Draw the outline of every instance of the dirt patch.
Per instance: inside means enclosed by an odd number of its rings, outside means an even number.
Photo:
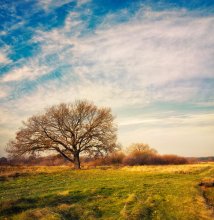
[[[214,187],[214,179],[208,179],[210,180],[205,180],[200,182],[199,185],[199,186],[204,187]]]
[[[213,179],[208,179],[201,181],[198,185],[200,186],[201,192],[206,204],[207,205],[209,209],[211,209],[213,214],[212,214],[214,218],[214,179],[212,178]]]

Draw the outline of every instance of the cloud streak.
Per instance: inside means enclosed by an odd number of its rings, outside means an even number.
[[[49,55],[54,54],[58,54],[58,65],[71,65],[70,72],[65,74],[66,82],[70,75],[75,75],[82,82],[95,80],[102,82],[115,83],[117,87],[122,87],[134,94],[138,91],[146,91],[148,96],[166,97],[176,99],[183,101],[187,100],[196,94],[201,89],[197,85],[185,84],[181,84],[177,85],[176,82],[183,81],[187,82],[194,79],[214,78],[212,56],[213,58],[213,48],[211,47],[214,43],[212,36],[213,32],[214,17],[210,16],[204,17],[198,17],[190,14],[185,11],[174,11],[154,12],[150,10],[145,10],[138,13],[126,23],[118,24],[114,24],[112,29],[107,26],[105,21],[93,32],[95,33],[80,37],[81,30],[85,28],[85,24],[78,16],[78,14],[72,13],[67,17],[64,27],[48,32],[39,31],[34,40],[41,43],[43,54]],[[168,91],[168,96],[165,95]],[[185,91],[185,96],[182,95]]]
[[[4,52],[0,52],[0,64],[7,64],[11,62],[10,60]]]

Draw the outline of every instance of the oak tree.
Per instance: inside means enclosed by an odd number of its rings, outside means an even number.
[[[16,134],[16,138],[8,143],[6,151],[14,156],[17,155],[29,155],[49,151],[55,151],[74,164],[75,169],[80,169],[80,154],[94,156],[94,157],[107,154],[114,151],[116,148],[116,133],[117,129],[114,123],[114,118],[110,108],[104,108],[106,107],[99,108],[92,103],[87,101],[77,101],[66,105],[65,103],[47,108],[44,114],[31,116],[26,122],[23,122],[23,126]]]

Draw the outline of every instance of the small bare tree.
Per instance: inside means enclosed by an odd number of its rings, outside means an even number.
[[[6,149],[9,154],[16,155],[29,155],[52,150],[57,152],[74,164],[75,169],[80,169],[80,154],[95,156],[104,155],[109,152],[113,152],[116,147],[116,127],[113,122],[114,118],[112,115],[110,108],[99,108],[92,103],[85,101],[77,101],[72,104],[61,104],[48,108],[44,114],[33,116],[23,123],[24,126],[16,133],[16,139],[9,142]]]
[[[128,152],[131,153],[135,153],[150,154],[157,154],[157,151],[149,146],[148,144],[142,143],[135,143],[131,144],[128,148]]]

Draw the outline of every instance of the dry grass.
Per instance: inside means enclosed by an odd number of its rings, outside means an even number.
[[[121,168],[122,170],[127,171],[137,172],[150,173],[160,173],[164,174],[165,173],[185,174],[198,173],[205,169],[208,169],[209,167],[209,163],[203,163],[199,164],[194,164],[176,165],[155,165],[135,166],[126,166]],[[214,165],[214,163],[210,163],[210,167]]]
[[[1,176],[9,176],[18,173],[23,174],[15,178],[9,178],[8,181],[0,181],[0,219],[15,220],[57,220],[61,219],[68,220],[86,219],[121,220],[137,220],[141,219],[146,220],[168,219],[191,220],[209,220],[213,219],[211,206],[214,204],[214,187],[208,187],[200,188],[199,183],[203,181],[209,181],[214,178],[214,164],[208,164],[173,165],[161,166],[143,166],[115,168],[110,166],[106,169],[100,168],[76,171],[68,167],[5,167],[1,168]]]
[[[71,167],[67,166],[0,166],[0,180],[3,180],[9,178],[13,178],[17,177],[30,175],[35,174],[50,173],[54,173],[71,169]]]

